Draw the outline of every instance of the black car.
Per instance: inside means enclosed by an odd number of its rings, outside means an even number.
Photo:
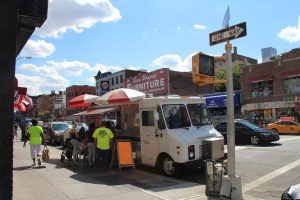
[[[300,199],[300,184],[296,184],[298,185],[294,185],[290,187],[286,190],[283,193],[281,197],[281,200],[295,200]]]
[[[280,139],[279,134],[274,131],[262,128],[259,127],[246,120],[239,119],[235,119],[237,120],[234,120],[235,126],[235,139],[236,143],[249,143],[257,145],[257,144],[274,142]],[[227,139],[227,122],[221,122],[215,126],[215,129],[219,131],[224,137],[225,143]]]

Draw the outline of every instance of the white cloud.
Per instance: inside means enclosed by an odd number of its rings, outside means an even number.
[[[182,28],[179,26],[177,26],[176,29],[179,30]]]
[[[85,70],[92,71],[92,70],[91,66],[87,63],[83,63],[78,61],[65,61],[67,60],[59,62],[52,61],[48,61],[47,64],[48,64],[54,68],[58,71],[60,71],[67,76],[78,76],[82,75],[82,74]]]
[[[101,23],[114,22],[118,21],[121,17],[119,10],[113,6],[109,0],[53,0],[49,2],[48,9],[48,15],[47,19],[40,29],[36,29],[35,33],[42,37],[59,37],[63,35],[67,30],[72,30],[79,33],[86,29],[90,28],[95,24],[101,22]]]
[[[17,79],[18,77],[19,85],[23,87],[27,87],[28,93],[30,95],[48,94],[52,90],[65,90],[65,88],[69,86],[69,81],[67,80],[56,71],[55,68],[47,66],[38,66],[31,64],[21,64],[20,69],[28,71],[33,73],[34,74],[30,76],[22,74],[16,74]]]
[[[277,35],[279,38],[289,41],[287,42],[299,42],[300,40],[300,15],[298,18],[298,26],[288,26],[280,31]]]
[[[196,29],[206,29],[206,26],[201,24],[195,24],[193,27]]]
[[[196,53],[194,53],[192,54],[183,59],[179,55],[175,54],[167,54],[160,57],[151,62],[153,63],[152,64],[158,68],[168,68],[175,71],[182,71],[186,72],[191,71],[192,66],[191,63],[192,56]]]
[[[55,50],[55,49],[54,45],[43,40],[35,40],[37,41],[32,40],[28,40],[26,44],[21,52],[21,56],[39,57],[40,57],[44,58],[52,54]]]

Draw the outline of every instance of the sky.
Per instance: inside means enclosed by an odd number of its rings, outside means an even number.
[[[70,85],[86,85],[95,86],[95,76],[99,70],[103,72],[114,72],[126,69],[145,70],[149,72],[166,67],[176,71],[191,71],[191,57],[199,51],[212,56],[222,55],[225,51],[225,43],[209,46],[209,34],[222,29],[222,22],[228,5],[230,9],[229,27],[246,21],[247,27],[247,36],[230,41],[237,49],[239,54],[253,58],[261,62],[261,48],[272,47],[277,49],[278,55],[300,47],[300,0],[285,1],[281,0],[249,0],[245,1],[231,0],[126,0],[49,0],[47,19],[41,28],[37,28],[17,58],[16,63],[16,76],[21,87],[27,87],[27,93],[31,95],[50,94],[52,90],[63,91]],[[32,59],[23,58],[28,56]]]

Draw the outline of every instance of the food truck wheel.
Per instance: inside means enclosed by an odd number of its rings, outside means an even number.
[[[161,169],[164,174],[168,176],[175,177],[179,176],[181,171],[180,169],[180,165],[174,162],[174,160],[169,156],[165,156],[161,161]]]

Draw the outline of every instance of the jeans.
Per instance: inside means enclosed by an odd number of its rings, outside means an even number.
[[[87,143],[88,149],[88,160],[89,166],[93,166],[95,162],[96,147],[94,143],[95,142],[90,142],[92,143]]]
[[[79,144],[77,139],[71,139],[71,143],[73,147],[73,159],[78,160],[79,148]]]
[[[96,166],[97,166],[101,168],[108,168],[110,164],[111,158],[111,149],[103,150],[102,150],[98,148],[97,147],[96,154]]]

